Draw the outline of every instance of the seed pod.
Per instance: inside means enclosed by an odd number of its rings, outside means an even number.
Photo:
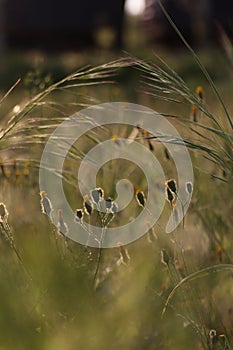
[[[111,198],[112,197],[107,197],[109,198],[105,199],[105,203],[106,209],[109,213],[111,210],[111,209],[113,202]]]
[[[92,190],[91,190],[90,194],[92,201],[96,204],[97,204],[102,200],[104,196],[104,192],[102,188],[98,187],[100,188],[96,188]]]
[[[135,194],[138,205],[144,207],[146,202],[145,197],[143,191],[139,190],[141,189],[136,189],[136,193]]]
[[[110,212],[114,214],[118,211],[118,204],[117,206],[116,202],[112,202],[112,203],[111,207]]]
[[[87,215],[91,215],[93,210],[93,206],[91,202],[91,201],[88,200],[88,195],[86,195],[84,196],[83,207],[84,211]]]
[[[76,209],[76,213],[75,220],[76,222],[80,222],[81,221],[82,222],[84,214],[83,209]]]
[[[166,197],[167,201],[171,204],[172,207],[173,205],[173,203],[175,198],[172,192],[169,188],[168,186],[166,189]]]
[[[166,181],[166,183],[165,183],[171,191],[177,195],[177,191],[176,182],[174,179],[169,179],[171,180]]]
[[[44,191],[41,191],[40,193],[41,199],[40,203],[41,203],[42,214],[43,213],[49,216],[50,217],[51,217],[51,213],[53,209],[52,206],[51,202],[47,196],[47,193]]]
[[[7,220],[9,214],[4,203],[0,203],[0,218],[5,221]]]
[[[215,344],[216,344],[217,340],[218,342],[217,333],[215,329],[211,329],[209,333],[209,341],[211,346]]]

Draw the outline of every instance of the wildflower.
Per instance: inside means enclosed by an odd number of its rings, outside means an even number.
[[[51,219],[51,213],[53,209],[51,203],[51,202],[47,196],[47,193],[45,191],[41,191],[40,193],[41,199],[40,203],[41,205],[42,213],[48,215]]]
[[[92,201],[96,204],[97,204],[103,199],[104,195],[104,191],[103,189],[99,187],[100,188],[96,188],[90,191],[92,192],[90,193]]]
[[[93,206],[91,202],[88,199],[88,195],[86,195],[84,196],[83,207],[84,211],[87,215],[91,215],[93,210]]]
[[[203,88],[200,86],[199,85],[196,89],[196,93],[201,100],[203,100]]]
[[[145,205],[145,201],[146,203],[145,197],[143,191],[139,190],[141,189],[136,189],[135,195],[138,205],[144,207]]]
[[[58,222],[57,226],[58,230],[58,233],[63,233],[61,234],[67,235],[68,231],[68,227],[66,223],[65,223],[63,218],[62,211],[60,208],[58,211]]]
[[[75,220],[77,222],[82,222],[83,220],[83,218],[84,214],[83,209],[76,209],[76,213]]]

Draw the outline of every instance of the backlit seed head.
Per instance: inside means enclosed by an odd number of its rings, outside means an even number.
[[[0,217],[1,219],[6,221],[8,217],[9,214],[4,203],[0,203]]]
[[[191,108],[192,118],[194,122],[197,122],[197,107],[194,105],[192,105]]]
[[[90,194],[92,201],[96,204],[98,204],[104,197],[104,191],[103,189],[99,187],[100,188],[96,188],[92,190],[91,190]]]
[[[83,209],[76,209],[76,215],[75,219],[78,221],[82,221],[83,219],[84,214]]]
[[[165,183],[165,184],[171,191],[177,195],[177,190],[176,181],[173,179],[169,179],[171,180],[167,180]]]
[[[165,249],[162,249],[161,254],[161,262],[166,265],[168,265],[171,259],[169,255]]]
[[[137,202],[139,205],[140,206],[144,207],[146,202],[145,197],[143,191],[139,190],[141,189],[136,189],[135,195],[136,197]]]
[[[174,203],[175,198],[172,191],[168,188],[170,187],[166,187],[166,197],[167,201],[171,204],[172,207],[173,205],[173,201]]]
[[[85,195],[84,197],[83,206],[84,211],[87,215],[91,215],[93,210],[93,205],[91,201],[89,201],[88,196],[89,195]]]
[[[216,343],[218,339],[217,337],[217,333],[215,329],[211,329],[209,333],[209,337],[210,345],[212,345],[212,346]]]
[[[116,202],[112,202],[112,203],[111,207],[110,212],[114,214],[118,211],[118,206]]]
[[[44,191],[40,191],[39,193],[41,197],[42,198],[46,197],[47,193]]]
[[[200,86],[199,85],[196,89],[196,94],[200,97],[198,98],[203,99],[203,88]]]
[[[111,197],[107,197],[109,198],[105,199],[105,204],[107,211],[111,211],[111,206],[112,208],[113,201]]]
[[[48,215],[50,217],[51,215],[52,209],[53,211],[51,202],[47,196],[47,193],[44,191],[42,191],[39,193],[41,197],[41,201],[40,201],[42,213]]]

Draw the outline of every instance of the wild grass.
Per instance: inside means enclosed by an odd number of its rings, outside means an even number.
[[[76,72],[36,93],[5,116],[0,138],[2,194],[0,208],[1,223],[0,286],[1,290],[0,309],[0,340],[2,349],[30,349],[94,349],[192,349],[232,349],[232,297],[232,241],[231,236],[233,203],[232,198],[232,122],[231,115],[218,90],[193,50],[192,55],[209,83],[205,88],[189,87],[186,81],[163,60],[153,57],[153,63],[132,57]],[[95,128],[72,147],[64,164],[63,178],[65,192],[74,213],[86,228],[88,242],[88,224],[94,223],[105,229],[110,225],[120,225],[128,222],[138,215],[143,208],[147,197],[147,184],[143,172],[133,164],[122,160],[117,163],[110,162],[105,165],[98,176],[96,186],[103,188],[105,199],[115,199],[115,182],[125,176],[135,185],[135,196],[124,212],[115,214],[110,206],[107,219],[105,214],[98,214],[94,195],[83,198],[77,188],[77,169],[87,151],[103,140],[110,139],[115,143],[119,137],[129,138],[134,133],[136,142],[142,142],[160,161],[165,172],[167,183],[157,183],[158,190],[164,192],[167,188],[167,202],[159,222],[144,236],[132,244],[109,249],[95,248],[79,245],[66,237],[66,220],[60,207],[53,210],[55,219],[51,221],[49,211],[54,204],[45,204],[46,193],[39,195],[37,167],[43,145],[55,127],[78,109],[101,102],[97,92],[93,98],[86,95],[101,88],[103,83],[112,85],[113,75],[131,65],[142,82],[148,101],[142,92],[138,101],[149,102],[150,106],[168,105],[168,113],[160,112],[177,127],[192,155],[196,183],[187,185],[193,194],[191,205],[184,222],[170,235],[164,234],[164,228],[175,201],[178,184],[176,170],[173,161],[162,145],[146,133],[116,125],[99,129]],[[18,85],[18,80],[1,100],[3,105]],[[209,100],[214,101],[214,113],[209,106]]]

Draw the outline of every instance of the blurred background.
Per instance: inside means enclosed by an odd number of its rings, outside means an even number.
[[[129,25],[127,17],[132,16],[137,16],[138,25],[143,32],[145,44],[178,45],[179,40],[163,14],[157,0],[119,0],[110,2],[106,0],[94,1],[95,0],[81,1],[67,0],[66,2],[59,0],[53,0],[49,1],[41,0],[0,0],[0,46],[2,52],[13,49],[21,49],[25,50],[40,49],[48,51],[73,50],[79,50],[89,48],[105,48],[118,49],[127,48],[126,32]],[[229,0],[198,0],[191,3],[187,0],[164,0],[163,4],[181,31],[192,45],[204,45],[210,42],[217,43],[222,30],[232,37],[233,21],[233,3]]]
[[[60,78],[72,70],[87,64],[95,65],[122,56],[125,51],[143,58],[151,56],[153,52],[172,51],[174,47],[180,50],[182,46],[181,41],[163,14],[157,0],[117,0],[110,2],[106,0],[96,1],[92,0],[82,1],[67,0],[66,2],[59,0],[46,1],[42,0],[0,0],[0,88],[9,87],[9,83],[13,83],[19,76],[23,76],[30,70],[42,63],[46,66],[46,70],[51,72],[55,80]],[[163,4],[175,23],[192,46],[202,50],[223,46],[224,38],[231,40],[233,36],[233,3],[229,0],[198,0],[191,3],[186,0],[164,0]]]

